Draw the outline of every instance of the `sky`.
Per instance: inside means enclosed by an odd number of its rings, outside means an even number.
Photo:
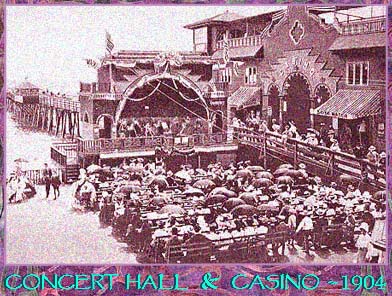
[[[115,47],[113,51],[124,50],[141,50],[192,51],[192,31],[182,26],[222,13],[226,10],[245,16],[250,16],[283,8],[278,6],[173,6],[61,6],[9,6],[6,10],[6,63],[7,83],[8,87],[13,87],[26,79],[44,89],[48,88],[52,91],[70,94],[76,94],[79,89],[79,82],[89,82],[96,81],[96,70],[88,67],[84,59],[90,58],[97,59],[105,54],[105,30],[111,34]],[[371,10],[367,9],[366,14]]]

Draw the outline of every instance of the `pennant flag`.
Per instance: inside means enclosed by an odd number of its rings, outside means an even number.
[[[114,47],[114,43],[113,43],[111,35],[106,31],[106,49],[109,54],[111,54],[112,51]]]
[[[85,59],[87,63],[88,66],[94,68],[94,69],[98,69],[99,67],[98,63],[94,60],[92,59]]]
[[[277,20],[279,20],[284,16],[286,12],[285,10],[280,10],[282,11],[279,11],[272,16],[272,20],[273,22]]]

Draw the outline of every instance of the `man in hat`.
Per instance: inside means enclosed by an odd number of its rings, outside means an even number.
[[[44,163],[43,176],[43,181],[45,185],[46,197],[47,200],[49,198],[50,190],[51,185],[52,171],[49,167],[47,163]]]
[[[368,251],[369,246],[371,242],[371,238],[369,234],[368,235],[369,228],[368,224],[364,222],[361,224],[359,228],[361,233],[360,234],[357,239],[355,246],[356,246],[358,250],[357,259],[357,263],[362,263],[366,262],[366,255]]]
[[[305,252],[309,257],[310,255],[310,242],[312,241],[314,225],[313,226],[313,221],[311,217],[311,212],[306,210],[301,214],[303,214],[303,218],[299,224],[296,231],[296,234],[300,233],[302,238],[303,238]]]
[[[366,156],[366,157],[368,161],[374,164],[378,163],[379,157],[379,156],[376,150],[375,146],[371,146],[368,148],[368,152]]]

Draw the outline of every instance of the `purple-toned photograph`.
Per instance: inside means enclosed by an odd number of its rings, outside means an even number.
[[[387,259],[386,244],[386,62],[387,43],[385,6],[300,6],[120,6],[103,7],[91,6],[10,6],[6,8],[6,90],[6,216],[5,261],[11,265],[106,264],[260,263],[269,264],[385,264]]]

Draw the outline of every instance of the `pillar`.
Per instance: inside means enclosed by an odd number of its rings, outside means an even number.
[[[309,109],[310,115],[310,120],[311,128],[314,128],[315,126],[314,116],[313,112],[315,108],[315,104],[316,98],[312,97],[310,99],[310,111]]]

